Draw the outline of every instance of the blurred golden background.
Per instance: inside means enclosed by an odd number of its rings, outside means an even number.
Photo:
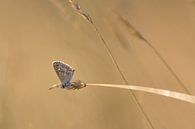
[[[77,14],[71,7],[67,0],[0,0],[0,95],[0,129],[7,129],[102,129],[195,129],[195,105],[161,96],[139,92],[135,92],[119,89],[89,87],[76,91],[69,91],[57,89],[49,92],[48,88],[59,81],[54,71],[51,63],[55,60],[61,60],[69,64],[76,69],[74,79],[80,79],[88,83],[99,83],[126,84],[109,55],[104,45],[92,25]],[[100,0],[77,0],[83,10],[89,14],[102,35],[128,84],[132,84],[177,91],[190,94],[195,95],[195,67],[195,5],[193,0],[110,0],[106,1]],[[130,24],[158,51],[177,76],[181,82],[177,80],[163,62],[142,38],[138,38],[128,26]]]

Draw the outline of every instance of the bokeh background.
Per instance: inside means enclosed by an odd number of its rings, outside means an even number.
[[[129,91],[120,89],[89,87],[76,91],[69,91],[57,89],[49,92],[48,88],[59,81],[53,69],[51,62],[55,60],[61,60],[69,64],[76,69],[74,79],[80,79],[88,83],[100,83],[125,84],[124,80],[107,52],[104,45],[91,24],[87,22],[73,10],[67,0],[0,0],[0,128],[5,129],[113,129],[195,129],[195,105],[161,96],[139,92]],[[195,2],[192,0],[105,0],[77,0],[83,10],[89,14],[105,40],[122,73],[129,84],[172,90],[195,95],[195,43]],[[132,24],[139,32],[161,55],[170,66],[184,85],[180,84],[150,47],[146,43],[145,41],[135,36],[124,22],[118,17],[119,15],[124,18],[126,22]]]

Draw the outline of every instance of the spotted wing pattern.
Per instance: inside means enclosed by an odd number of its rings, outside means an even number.
[[[69,65],[64,63],[65,62],[59,61],[54,61],[53,64],[54,69],[57,74],[57,75],[60,80],[62,84],[62,85],[67,86],[71,84],[70,82],[72,78],[74,73],[74,69],[70,66]]]

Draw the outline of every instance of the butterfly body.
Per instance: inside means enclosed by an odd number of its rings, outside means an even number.
[[[54,61],[53,64],[54,69],[61,83],[59,84],[57,84],[51,87],[50,89],[54,88],[55,87],[59,87],[64,88],[69,90],[72,89],[79,89],[85,87],[86,85],[85,83],[79,80],[72,82],[71,81],[75,70],[72,67],[65,63],[61,61]]]

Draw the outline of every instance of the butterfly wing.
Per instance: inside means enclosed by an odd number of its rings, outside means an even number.
[[[59,61],[54,61],[53,64],[54,69],[58,77],[63,85],[71,84],[70,83],[70,82],[72,78],[74,73],[74,69],[70,66],[69,65],[64,63],[65,62]]]

